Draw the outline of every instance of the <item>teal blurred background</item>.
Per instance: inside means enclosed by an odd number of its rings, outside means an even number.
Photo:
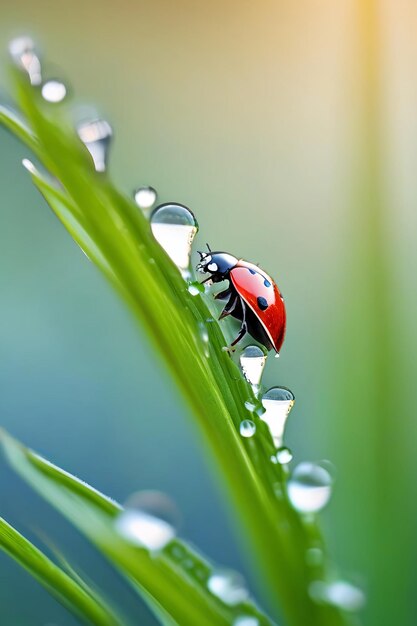
[[[60,3],[0,0],[0,40],[5,60],[8,39],[23,32],[33,35],[44,49],[48,77],[62,77],[70,83],[76,104],[94,104],[116,129],[111,158],[111,175],[128,194],[141,183],[156,187],[160,201],[176,200],[193,208],[200,222],[199,240],[259,263],[276,278],[286,298],[289,324],[281,359],[268,363],[264,384],[282,384],[294,390],[298,400],[288,425],[287,441],[297,460],[329,458],[337,467],[336,494],[322,518],[333,557],[343,575],[366,589],[369,598],[363,622],[372,626],[405,626],[417,624],[416,580],[416,387],[417,301],[416,278],[417,46],[415,41],[417,7],[409,0],[238,2],[175,0],[101,1],[89,0]],[[0,425],[49,458],[120,501],[137,489],[156,488],[171,494],[185,517],[182,532],[213,560],[243,570],[258,598],[263,599],[256,572],[246,558],[238,523],[191,416],[146,339],[107,284],[75,246],[34,189],[20,161],[28,152],[0,129]],[[46,534],[90,576],[104,586],[143,626],[156,623],[110,568],[63,519],[26,488],[2,463],[0,477],[0,514],[33,539]],[[0,555],[0,622],[6,626],[73,625],[75,620],[6,556]],[[7,86],[3,63],[1,85]]]

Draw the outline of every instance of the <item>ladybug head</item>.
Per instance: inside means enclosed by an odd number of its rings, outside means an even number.
[[[236,257],[224,252],[212,252],[209,248],[209,252],[198,252],[200,256],[200,262],[196,268],[198,272],[210,274],[214,282],[219,282],[227,277],[230,270],[237,264],[238,260]]]

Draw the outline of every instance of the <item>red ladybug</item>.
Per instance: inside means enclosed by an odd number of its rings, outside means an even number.
[[[274,349],[278,354],[283,342],[286,325],[286,314],[284,302],[281,293],[272,279],[262,270],[254,264],[240,260],[228,253],[222,252],[212,252],[208,246],[209,252],[200,252],[200,261],[196,269],[201,272],[211,274],[203,282],[211,281],[215,283],[225,280],[229,280],[229,287],[215,295],[215,299],[228,300],[221,314],[219,319],[231,315],[242,322],[238,335],[231,345],[237,344],[247,332],[255,339],[269,350]]]

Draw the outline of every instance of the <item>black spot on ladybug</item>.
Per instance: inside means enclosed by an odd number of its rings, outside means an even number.
[[[271,282],[267,279],[265,277],[264,282],[265,287],[269,288],[270,286],[271,288]]]
[[[259,309],[261,309],[263,311],[267,309],[268,307],[268,303],[266,299],[264,297],[260,296],[258,297],[257,298],[257,302]]]
[[[249,272],[253,275],[257,274],[256,273],[256,271],[252,269],[249,268]]]

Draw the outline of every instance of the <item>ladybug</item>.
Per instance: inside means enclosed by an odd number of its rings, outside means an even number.
[[[286,313],[283,298],[276,284],[264,271],[254,264],[245,261],[225,252],[212,252],[207,244],[208,252],[199,252],[200,262],[195,269],[202,273],[210,274],[202,283],[209,281],[217,283],[227,279],[230,285],[224,290],[216,294],[215,298],[221,300],[228,300],[219,318],[222,319],[229,315],[241,321],[241,327],[235,340],[231,343],[231,347],[235,345],[248,333],[256,340],[269,350],[274,349],[278,354],[283,342],[286,325]]]

